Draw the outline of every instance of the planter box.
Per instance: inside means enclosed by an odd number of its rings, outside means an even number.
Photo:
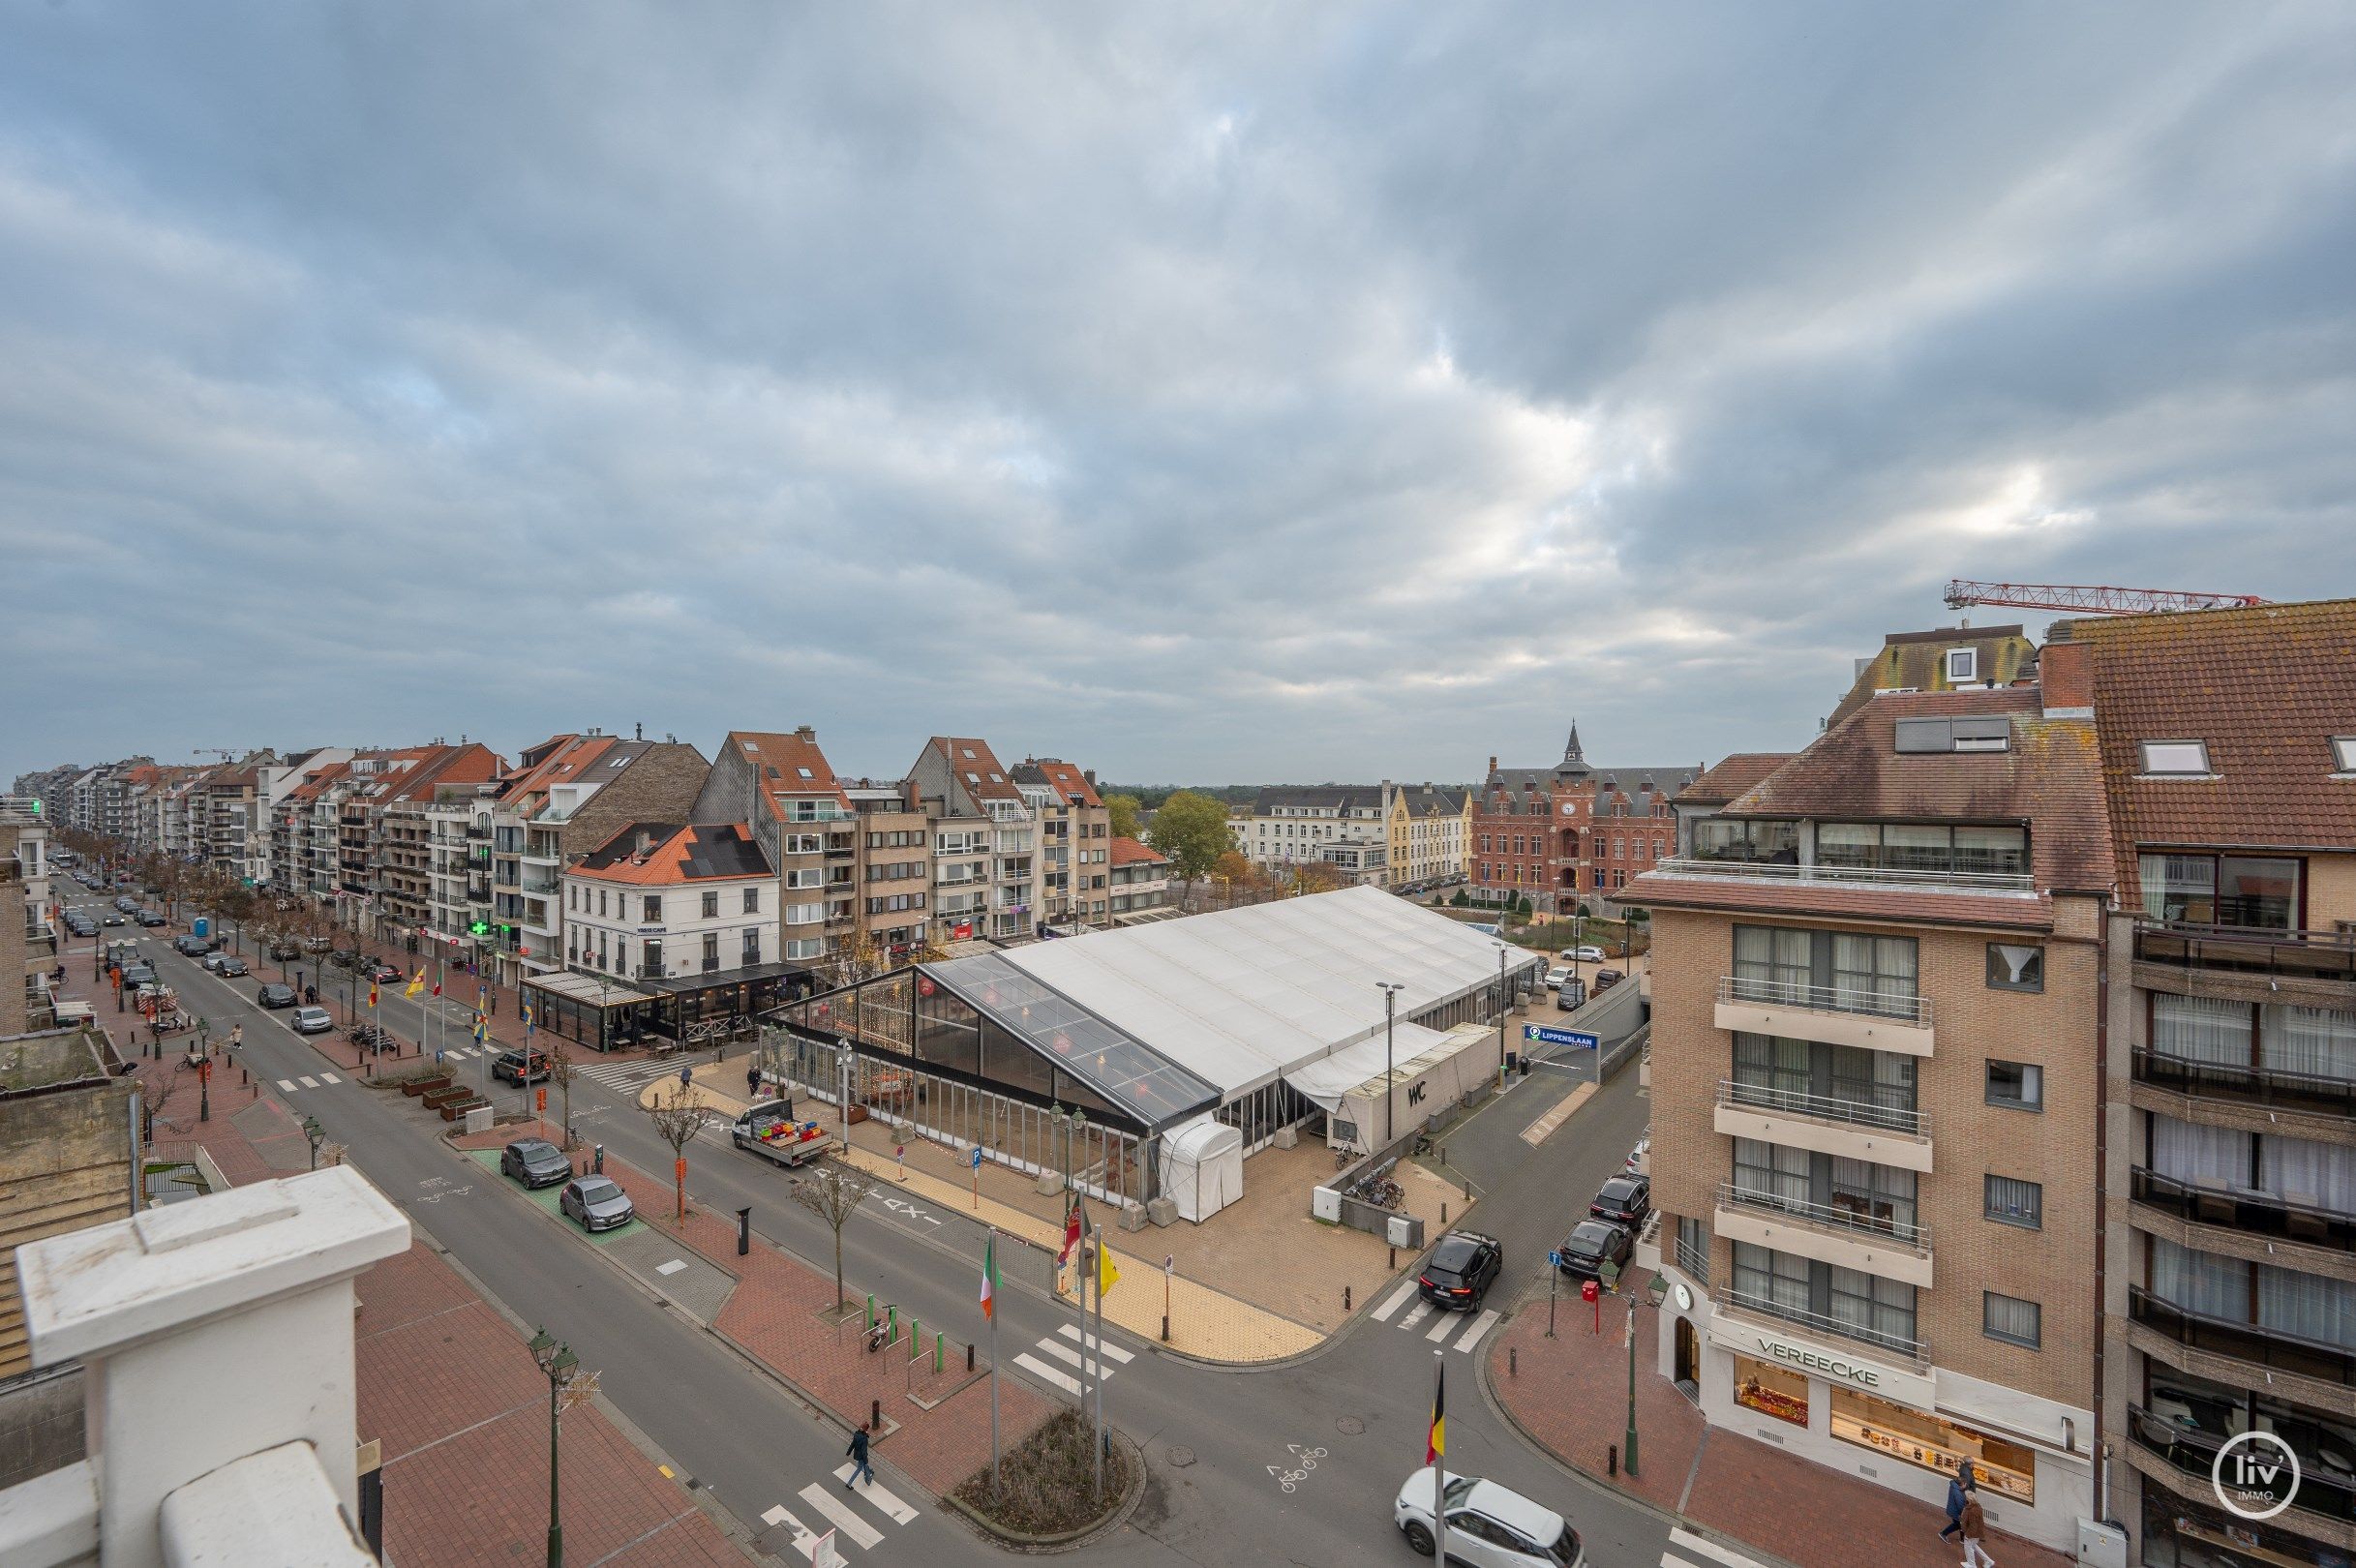
[[[451,1087],[453,1080],[449,1074],[444,1073],[421,1079],[404,1082],[400,1085],[401,1091],[407,1097],[414,1098]]]
[[[448,1101],[438,1107],[441,1119],[448,1123],[459,1120],[469,1110],[489,1107],[490,1102],[478,1096],[469,1095],[467,1099]]]
[[[427,1092],[420,1097],[429,1108],[438,1108],[457,1101],[479,1098],[475,1089],[460,1086],[446,1086]]]
[[[854,1125],[861,1123],[869,1119],[868,1111],[865,1106],[855,1103],[849,1108],[848,1121]]]

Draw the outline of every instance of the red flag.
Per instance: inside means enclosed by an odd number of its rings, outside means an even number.
[[[442,993],[442,984],[438,980],[432,987],[432,996],[438,998]]]
[[[1056,1258],[1059,1266],[1068,1261],[1081,1239],[1082,1224],[1079,1207],[1076,1198],[1067,1211],[1064,1244]]]

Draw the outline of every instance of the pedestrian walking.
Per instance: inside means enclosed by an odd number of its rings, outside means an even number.
[[[692,1068],[688,1065],[682,1065],[679,1076],[680,1086],[682,1090],[688,1088],[692,1081]]]
[[[748,1094],[756,1101],[760,1098],[761,1084],[761,1072],[757,1061],[748,1066],[747,1074]]]
[[[1975,1483],[1971,1461],[1964,1461],[1956,1476],[1951,1477],[1945,1504],[1946,1524],[1939,1533],[1941,1539],[1950,1541],[1959,1537],[1961,1527],[1960,1522],[1967,1500],[1967,1493]]]
[[[229,1044],[232,1050],[242,1046],[243,1028],[242,1024],[236,1024],[232,1029]]]
[[[1968,1494],[1960,1519],[1963,1547],[1962,1568],[1994,1568],[1994,1562],[1984,1547],[1985,1526],[1984,1516],[1975,1488]]]
[[[845,1491],[851,1491],[854,1483],[863,1477],[867,1485],[873,1487],[874,1475],[869,1460],[869,1425],[863,1421],[853,1434],[847,1453],[852,1462],[852,1474],[845,1482]]]
[[[905,1147],[904,1143],[895,1144],[896,1180],[905,1182]]]

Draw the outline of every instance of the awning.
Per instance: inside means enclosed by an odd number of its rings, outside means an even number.
[[[649,994],[599,977],[568,971],[539,976],[527,976],[522,982],[525,986],[584,1005],[602,1009],[649,1002],[653,1000]]]
[[[1377,1085],[1386,1074],[1386,1055],[1391,1065],[1387,1074],[1394,1078],[1411,1078],[1463,1046],[1450,1043],[1450,1037],[1418,1025],[1400,1024],[1390,1043],[1378,1038],[1348,1046],[1284,1073],[1285,1082],[1330,1114],[1337,1109],[1343,1098],[1355,1090]]]

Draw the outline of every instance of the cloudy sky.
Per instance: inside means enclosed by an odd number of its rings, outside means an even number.
[[[1078,759],[1118,779],[1465,778],[1490,756],[1545,761],[1576,714],[1591,758],[1654,763],[1800,743],[1883,631],[1940,624],[1948,576],[2228,589],[2296,599],[2356,590],[2356,13],[2317,6],[1513,6],[107,5],[63,0],[0,19],[0,771],[144,751],[479,737],[509,752],[555,730],[639,723],[711,746],[728,728],[815,724],[838,769],[897,772],[935,731]]]

